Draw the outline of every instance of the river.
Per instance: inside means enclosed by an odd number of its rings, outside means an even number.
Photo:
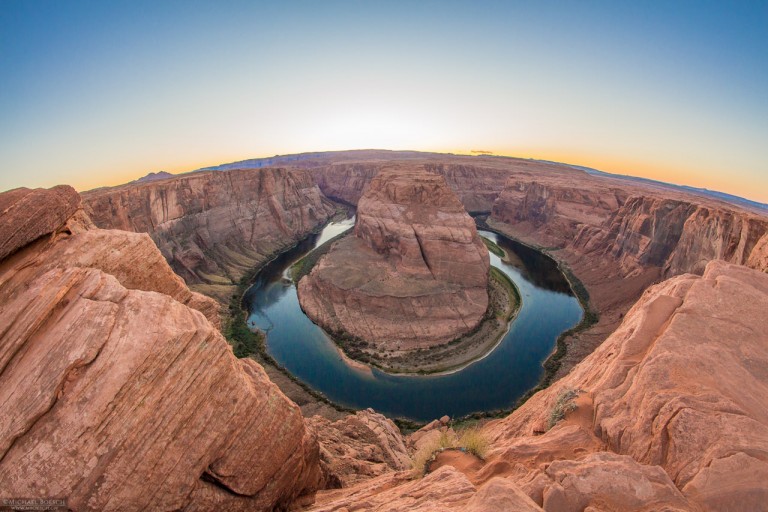
[[[354,218],[328,224],[322,232],[311,236],[267,265],[243,297],[249,311],[248,326],[267,332],[267,349],[271,356],[297,378],[337,403],[357,409],[370,407],[388,416],[427,421],[446,415],[460,417],[470,413],[510,408],[525,392],[536,386],[543,373],[542,363],[552,351],[558,335],[577,324],[583,315],[583,310],[554,261],[546,255],[497,234],[481,230],[480,234],[494,241],[508,253],[508,263],[490,252],[491,265],[508,275],[519,289],[523,303],[509,330],[498,345],[484,357],[455,372],[439,375],[393,375],[356,363],[350,364],[340,353],[332,340],[301,311],[295,286],[287,277],[291,264],[321,244],[353,226]]]

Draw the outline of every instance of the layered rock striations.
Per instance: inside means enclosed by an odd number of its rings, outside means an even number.
[[[653,267],[658,268],[664,278],[688,272],[701,274],[709,261],[716,259],[757,267],[760,249],[757,242],[768,232],[768,217],[732,205],[674,192],[662,192],[657,188],[641,187],[614,179],[592,177],[586,173],[566,179],[554,177],[532,181],[510,178],[494,204],[491,219],[507,228],[512,234],[541,246],[557,248],[581,256],[589,256],[611,263],[625,276]]]
[[[300,302],[307,315],[330,332],[348,334],[385,347],[405,350],[428,347],[449,341],[474,328],[482,320],[488,305],[487,291],[489,262],[487,251],[476,230],[474,223],[442,177],[420,169],[408,170],[382,170],[373,180],[359,202],[354,234],[336,242],[330,251],[298,285]]]
[[[768,474],[768,418],[764,404],[768,403],[768,373],[762,370],[768,363],[768,337],[760,323],[768,307],[768,274],[714,260],[707,265],[702,277],[686,274],[666,281],[649,289],[627,314],[621,326],[598,349],[550,389],[536,395],[510,417],[493,423],[485,428],[495,446],[507,446],[496,453],[509,462],[522,455],[532,432],[546,428],[548,417],[562,389],[579,390],[578,409],[564,422],[537,439],[540,445],[575,429],[594,446],[632,459],[636,464],[663,469],[685,498],[709,510],[765,510],[768,496],[764,483]],[[531,492],[543,492],[545,505],[549,478],[527,476]],[[573,459],[583,459],[579,451],[588,445],[583,441],[558,440],[559,451],[570,445]]]
[[[385,473],[345,489],[319,492],[314,511],[352,509],[386,511],[425,510],[521,510],[572,511],[594,510],[683,511],[768,510],[768,417],[765,406],[768,401],[768,337],[761,322],[768,310],[768,274],[715,260],[708,264],[702,276],[688,274],[672,278],[649,289],[628,313],[620,327],[597,350],[553,386],[535,395],[508,417],[488,423],[480,430],[490,444],[484,461],[470,465],[449,462],[423,478],[411,480],[405,472]],[[560,420],[552,412],[571,401]]]
[[[482,161],[476,164],[472,158],[430,158],[420,157],[408,162],[384,161],[367,161],[339,163],[312,168],[311,173],[325,195],[353,205],[357,205],[367,186],[381,170],[399,168],[404,170],[422,168],[431,173],[442,175],[450,187],[456,194],[468,212],[489,213],[495,201],[502,190],[511,170],[508,166],[500,165],[496,162]],[[513,168],[517,169],[522,165],[520,161],[514,160]]]
[[[325,198],[306,171],[279,169],[253,169],[194,173],[146,183],[136,183],[113,188],[92,190],[83,194],[86,210],[98,227],[148,233],[176,273],[195,289],[227,302],[234,286],[245,273],[266,262],[268,258],[299,240],[323,224],[335,211],[335,206]]]
[[[0,195],[0,236],[6,256],[0,262],[0,404],[7,413],[0,416],[0,498],[64,498],[72,510],[263,510],[286,506],[302,495],[313,492],[323,483],[317,439],[305,426],[299,410],[269,380],[261,367],[251,360],[237,360],[213,322],[218,320],[215,302],[189,291],[168,266],[147,235],[95,229],[68,186],[51,190],[15,191]],[[26,217],[31,196],[40,215],[35,220]]]
[[[766,268],[766,241],[761,241],[768,231],[768,216],[735,205],[662,187],[638,183],[632,180],[594,176],[575,170],[569,175],[542,174],[538,176],[510,177],[494,205],[488,224],[495,229],[532,245],[546,248],[586,286],[592,307],[599,313],[600,320],[595,326],[567,338],[568,352],[558,376],[562,375],[603,341],[619,324],[623,315],[647,287],[665,278],[689,272],[701,274],[709,261],[720,259],[762,270]]]

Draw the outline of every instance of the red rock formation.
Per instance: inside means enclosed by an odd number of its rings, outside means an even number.
[[[398,427],[389,419],[369,409],[333,422],[319,416],[315,416],[307,420],[310,430],[315,433],[320,443],[321,460],[329,479],[344,487],[348,487],[360,481],[386,473],[410,469],[411,460]]]
[[[313,512],[349,509],[389,511],[426,510],[531,510],[564,511],[603,510],[673,511],[768,510],[768,414],[765,407],[768,400],[768,336],[759,321],[768,309],[768,274],[716,260],[708,265],[702,277],[689,274],[673,278],[649,289],[627,315],[621,327],[567,376],[533,397],[507,418],[490,422],[480,430],[490,442],[490,452],[479,468],[445,465],[421,479],[409,480],[407,472],[389,472],[345,489],[319,492]],[[554,406],[565,389],[577,390],[576,407],[550,429],[548,425]],[[414,445],[421,441],[428,431],[414,433]]]
[[[54,232],[66,223],[68,219],[74,215],[80,207],[81,200],[76,191],[68,186],[61,186],[50,189],[33,189],[19,188],[0,194],[0,255],[0,259],[4,258],[19,248],[43,236]]]
[[[464,157],[455,157],[429,158],[422,156],[413,158],[413,161],[397,163],[386,160],[340,163],[312,168],[311,172],[323,193],[329,197],[338,199],[356,206],[366,187],[382,169],[396,167],[405,169],[422,167],[429,172],[442,175],[463,204],[468,212],[490,212],[494,202],[502,190],[512,168],[520,168],[522,161],[511,159],[511,163],[506,162],[506,166],[495,162]]]
[[[764,272],[768,272],[768,231],[760,239],[755,246],[750,255],[747,264],[750,267]]]
[[[371,183],[359,203],[354,235],[337,242],[330,251],[299,284],[298,291],[302,307],[315,322],[332,332],[342,332],[391,348],[397,345],[404,350],[435,345],[451,340],[472,329],[481,321],[488,304],[487,289],[489,262],[487,250],[477,234],[474,223],[440,176],[419,170],[383,170]]]
[[[136,183],[113,188],[92,190],[83,194],[87,212],[98,227],[149,233],[173,269],[193,288],[227,302],[236,284],[245,273],[262,264],[275,253],[288,247],[327,221],[336,209],[321,193],[305,171],[278,169],[255,169],[194,173],[148,183]]]
[[[63,197],[77,197],[73,190],[61,189],[0,195],[2,235],[7,256],[0,261],[0,403],[7,414],[0,415],[0,498],[64,498],[73,510],[221,509],[234,510],[264,510],[286,505],[302,494],[314,491],[321,482],[318,446],[313,434],[306,430],[298,407],[283,396],[254,361],[236,359],[215,326],[194,306],[209,314],[211,300],[192,294],[169,268],[147,235],[94,229],[76,202],[59,200]],[[45,218],[22,231],[14,229],[25,216],[20,206],[31,196],[37,198],[37,208]]]
[[[542,488],[545,510],[548,490],[558,481],[552,465],[545,469],[542,449],[537,459],[521,458],[520,445],[533,438],[540,445],[557,446],[558,458],[581,460],[586,451],[608,450],[627,456],[645,467],[661,467],[686,499],[708,510],[765,510],[768,496],[764,483],[768,477],[768,418],[764,404],[768,403],[768,373],[758,369],[768,366],[768,337],[757,319],[765,317],[768,306],[768,275],[715,260],[708,265],[703,276],[682,275],[649,289],[627,315],[620,328],[593,353],[554,386],[536,395],[509,417],[485,427],[495,447],[494,463],[521,464],[527,466],[523,478],[536,501]],[[538,438],[529,437],[544,426],[560,391],[567,388],[581,390],[578,414]],[[593,469],[605,477],[610,473],[604,459]],[[564,438],[566,430],[581,433],[579,437]],[[577,468],[563,465],[565,473],[573,475]],[[565,501],[584,504],[578,495]]]

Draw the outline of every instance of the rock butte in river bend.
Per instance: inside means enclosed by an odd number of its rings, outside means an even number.
[[[370,183],[358,204],[354,234],[335,242],[331,249],[299,283],[298,292],[302,307],[311,319],[332,333],[343,333],[375,343],[379,349],[397,348],[401,350],[424,348],[449,341],[475,328],[484,317],[488,304],[489,255],[472,219],[441,176],[416,169],[383,169]]]
[[[707,198],[624,179],[592,176],[561,166],[521,160],[358,151],[297,161],[295,170],[244,170],[239,176],[271,175],[285,194],[269,194],[265,188],[238,191],[252,213],[267,197],[273,206],[259,210],[280,217],[326,204],[322,194],[357,202],[364,186],[389,159],[403,166],[428,164],[445,176],[467,209],[489,212],[492,226],[539,245],[559,248],[552,254],[570,267],[586,285],[602,320],[585,334],[570,338],[569,355],[586,346],[564,376],[506,417],[481,427],[491,446],[484,462],[445,451],[425,477],[416,479],[405,468],[408,456],[447,426],[437,421],[405,437],[390,420],[366,410],[333,422],[320,418],[305,419],[253,360],[236,360],[217,328],[218,305],[192,291],[171,270],[147,235],[95,228],[87,212],[112,204],[93,218],[98,225],[125,223],[127,229],[167,233],[165,223],[194,227],[188,235],[205,256],[227,254],[216,243],[230,241],[243,224],[219,223],[220,230],[198,230],[222,211],[206,207],[205,192],[175,182],[195,178],[226,189],[229,173],[192,175],[88,193],[84,211],[77,193],[69,187],[40,190],[18,189],[0,194],[0,451],[0,499],[65,497],[73,510],[268,510],[275,509],[413,511],[455,510],[640,511],[768,510],[768,335],[765,330],[768,303],[766,214]],[[172,188],[198,195],[171,219],[153,224],[149,200]],[[578,390],[577,409],[549,430],[546,421],[564,389]],[[274,234],[253,240],[254,253],[266,255],[288,223],[261,226]],[[291,192],[289,173],[308,185],[306,197]],[[291,237],[303,237],[316,222],[297,223]],[[355,179],[344,179],[344,167],[355,168]],[[134,205],[129,218],[121,205]],[[218,208],[235,211],[225,200]]]

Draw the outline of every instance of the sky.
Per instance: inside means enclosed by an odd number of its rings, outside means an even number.
[[[373,148],[465,153],[480,149],[502,155],[552,160],[726,192],[768,203],[768,2],[644,1],[382,1],[117,1],[0,0],[0,190],[67,183],[80,190],[123,183],[155,171],[179,172],[249,158],[313,151]]]

